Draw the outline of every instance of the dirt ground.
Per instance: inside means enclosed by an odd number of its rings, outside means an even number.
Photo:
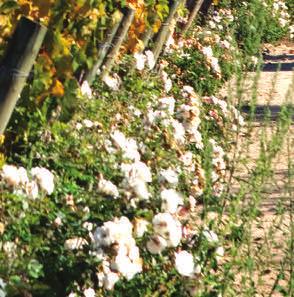
[[[293,234],[293,223],[290,212],[294,201],[294,176],[290,177],[289,166],[294,166],[294,124],[292,123],[285,139],[272,163],[272,175],[262,188],[262,200],[259,205],[260,215],[252,225],[252,255],[257,259],[252,279],[255,283],[257,290],[253,296],[270,296],[275,297],[286,296],[274,289],[275,285],[288,286],[290,279],[290,272],[289,257],[288,242]],[[249,135],[245,128],[238,144],[239,157],[245,161],[240,162],[235,173],[233,187],[237,193],[240,188],[239,178],[246,180],[254,170],[260,154],[260,141],[263,136],[270,141],[277,130],[277,118],[273,119],[267,126],[261,118],[267,106],[277,115],[284,104],[294,104],[294,43],[285,42],[275,45],[265,44],[264,64],[258,81],[256,103],[261,117],[255,121]],[[243,86],[244,90],[243,103],[250,102],[253,95],[252,86],[256,72],[248,72]],[[234,89],[235,80],[232,80],[222,94],[226,94],[228,88]],[[249,193],[247,198],[249,203],[252,198]],[[236,94],[232,93],[233,102]],[[281,212],[282,207],[287,211]]]

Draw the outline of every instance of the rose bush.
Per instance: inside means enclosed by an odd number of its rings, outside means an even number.
[[[235,38],[234,26],[239,22],[237,7],[228,5],[211,12],[204,27],[195,26],[189,34],[183,37],[175,30],[156,69],[151,51],[125,56],[103,83],[97,79],[91,89],[86,83],[80,88],[73,79],[67,85],[75,100],[75,112],[70,113],[72,101],[64,102],[46,100],[37,112],[32,114],[21,146],[13,146],[11,150],[4,148],[6,159],[1,162],[0,281],[0,293],[9,296],[153,296],[235,296],[235,288],[230,286],[228,280],[235,279],[222,259],[231,252],[242,236],[242,226],[222,219],[223,203],[230,200],[226,186],[226,176],[231,165],[228,154],[234,138],[244,124],[243,117],[233,104],[216,96],[216,91],[233,73],[244,68],[242,46]],[[70,116],[64,121],[64,108],[67,103]],[[87,15],[98,13],[91,5]],[[68,26],[62,34],[72,29],[76,35],[75,27]],[[18,115],[24,111],[24,105],[19,105]],[[75,34],[72,44],[79,41]],[[112,12],[111,1],[106,2]],[[35,93],[25,92],[24,97]],[[35,72],[41,69],[37,63]]]

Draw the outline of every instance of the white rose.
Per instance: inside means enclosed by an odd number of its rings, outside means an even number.
[[[170,168],[169,168],[165,170],[163,168],[160,172],[160,176],[159,179],[162,180],[164,180],[173,185],[176,185],[178,182],[178,175],[175,171]]]
[[[83,246],[87,244],[87,241],[84,239],[80,237],[74,237],[76,238],[67,239],[64,244],[65,249],[70,250],[81,249]]]
[[[147,61],[147,62],[149,69],[153,69],[155,65],[155,61],[154,56],[152,51],[148,50],[146,51],[145,52],[146,57]]]
[[[146,56],[144,54],[140,53],[136,53],[135,52],[134,57],[136,61],[136,69],[140,71],[144,69],[146,60]]]
[[[34,181],[30,182],[29,182],[25,185],[25,189],[27,196],[28,196],[33,199],[36,199],[38,196],[38,186],[36,182]]]
[[[178,272],[182,275],[184,276],[191,277],[196,273],[200,273],[201,269],[200,266],[195,264],[194,259],[192,254],[186,251],[181,251],[177,253],[175,253],[175,267]]]
[[[131,185],[135,193],[139,199],[144,200],[148,200],[150,196],[150,193],[149,193],[145,182],[139,179],[132,181]]]
[[[89,84],[86,80],[84,81],[83,82],[81,86],[81,91],[82,95],[88,97],[90,100],[93,97],[91,88],[90,88]]]
[[[35,177],[41,188],[46,191],[48,195],[52,194],[52,193],[54,189],[54,177],[52,173],[48,170],[46,168],[38,167],[34,167],[36,168],[32,168],[31,173],[33,177]]]
[[[29,182],[29,181],[26,169],[24,167],[20,167],[19,169],[18,167],[18,173],[20,181],[20,184],[24,185]]]
[[[156,235],[152,237],[151,237],[149,241],[148,241],[146,246],[147,246],[148,251],[153,254],[158,254],[162,252],[167,246],[167,242],[166,241],[163,237]]]
[[[202,234],[203,234],[206,239],[209,243],[217,243],[218,241],[218,237],[216,233],[211,230],[205,229]]]
[[[183,200],[180,194],[174,190],[172,189],[166,189],[161,192],[162,206],[162,210],[165,211],[163,212],[176,213],[178,206],[178,205],[183,204]]]
[[[116,74],[114,74],[113,77],[112,77],[108,75],[103,78],[104,83],[111,89],[115,91],[117,91],[119,89],[121,82],[121,81],[120,77]]]
[[[6,181],[9,186],[17,186],[20,182],[20,178],[18,168],[12,165],[4,165],[2,169],[2,176],[5,181]]]
[[[98,189],[100,192],[113,197],[114,199],[118,198],[119,194],[117,187],[111,182],[102,178],[101,178],[98,183]]]
[[[94,289],[90,288],[86,289],[85,288],[84,292],[83,292],[85,297],[95,297],[95,293]]]
[[[110,272],[106,274],[105,273],[103,281],[103,285],[106,290],[112,290],[114,287],[116,282],[119,281],[119,276],[118,274],[113,272]]]
[[[148,228],[149,222],[147,220],[139,218],[135,218],[134,223],[134,233],[136,237],[142,237],[147,230]]]

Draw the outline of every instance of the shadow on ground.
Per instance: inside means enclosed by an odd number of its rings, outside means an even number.
[[[294,69],[294,55],[287,54],[277,55],[267,55],[267,54],[263,56],[264,62],[265,62],[262,68],[262,71],[268,72],[283,71],[293,71]]]

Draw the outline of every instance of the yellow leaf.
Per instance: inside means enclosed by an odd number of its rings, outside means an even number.
[[[121,20],[122,13],[118,10],[114,12],[112,16],[112,20],[113,24],[115,24],[119,21]]]
[[[137,43],[134,49],[134,52],[142,52],[140,51],[144,50],[144,44],[142,40],[138,39],[137,38]]]
[[[5,137],[3,134],[0,134],[0,145],[4,143]]]
[[[157,19],[154,24],[153,27],[153,32],[156,33],[158,32],[160,28],[162,23],[160,19]]]
[[[64,88],[62,83],[57,79],[54,82],[53,87],[52,85],[51,91],[52,95],[56,96],[57,97],[62,97],[64,94]]]
[[[33,0],[33,4],[36,8],[38,11],[38,16],[39,18],[43,18],[49,15],[50,9],[53,3],[53,1],[51,0]]]

